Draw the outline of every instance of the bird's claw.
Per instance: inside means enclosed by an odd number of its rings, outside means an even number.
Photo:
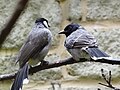
[[[42,60],[40,65],[43,66],[44,65],[48,65],[50,63],[47,61]]]

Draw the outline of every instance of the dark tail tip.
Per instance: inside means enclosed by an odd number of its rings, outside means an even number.
[[[29,67],[28,69],[28,64],[27,63],[21,68],[20,68],[18,72],[14,81],[12,85],[11,90],[22,90],[23,80],[27,78],[28,78],[28,73]]]

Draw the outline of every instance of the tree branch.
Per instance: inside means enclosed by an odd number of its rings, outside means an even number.
[[[42,70],[53,68],[65,65],[76,63],[80,62],[84,62],[88,60],[83,58],[79,61],[75,61],[71,56],[70,58],[63,60],[59,61],[61,62],[55,63],[50,63],[47,65],[42,65],[44,66],[39,65],[35,67],[31,67],[30,70],[30,74],[32,74]]]
[[[91,61],[96,62],[98,62],[110,64],[120,65],[120,59],[108,58],[105,59],[104,57],[103,59],[99,59],[95,60],[91,59]]]
[[[111,59],[104,59],[92,60],[94,59],[88,60],[84,58],[82,58],[78,61],[75,60],[71,57],[64,60],[62,60],[58,63],[50,63],[46,65],[40,65],[33,67],[32,66],[29,70],[29,74],[32,74],[42,70],[53,68],[58,67],[65,65],[74,64],[74,63],[83,62],[89,61],[94,62],[98,62],[111,64],[115,64],[120,65],[120,60],[118,59],[114,60],[116,59],[109,60]],[[0,75],[0,82],[2,80],[6,80],[15,78],[16,73],[12,73],[14,74],[10,74]],[[111,81],[111,80],[112,79],[108,80]]]
[[[15,78],[15,77],[17,73],[10,73],[12,74],[8,74],[0,75],[0,81],[5,80],[9,80]]]
[[[30,67],[29,72],[29,74],[32,74],[42,70],[48,69],[61,66],[69,64],[71,64],[79,62],[85,62],[86,60],[87,59],[83,59],[80,61],[75,61],[72,57],[64,60],[62,60],[58,63],[50,63],[46,65],[39,65],[34,67]],[[7,80],[15,78],[15,76],[17,72],[16,73],[10,74],[0,75],[0,81],[3,80]]]
[[[5,27],[3,29],[0,34],[0,49],[2,45],[6,38],[9,34],[13,27],[13,26],[19,17],[21,13],[24,9],[28,1],[29,0],[20,0],[19,3],[18,3],[16,8],[14,12],[9,21],[10,22],[7,22]]]
[[[112,89],[115,90],[120,90],[120,89],[113,86],[111,82],[112,78],[111,80],[112,74],[111,76],[111,71],[109,71],[108,75],[110,76],[105,75],[104,70],[105,69],[101,69],[102,76],[105,81],[107,84],[99,83],[99,84]],[[108,77],[108,78],[107,79],[107,77]]]

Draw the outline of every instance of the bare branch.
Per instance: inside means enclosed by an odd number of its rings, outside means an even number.
[[[68,58],[64,60],[60,60],[60,62],[58,63],[51,63],[44,65],[40,65],[33,67],[32,66],[29,70],[29,74],[32,74],[42,70],[53,68],[58,67],[65,65],[74,64],[74,63],[83,62],[89,61],[92,62],[98,62],[111,64],[115,64],[120,65],[120,61],[118,58],[117,60],[113,59],[113,60],[108,59],[104,59],[92,60],[94,59],[88,60],[84,58],[82,58],[78,61],[74,60],[71,56],[70,58]],[[6,80],[11,79],[15,77],[16,73],[13,74],[1,75],[0,76],[0,80]],[[108,81],[107,80],[106,78],[107,83],[108,82],[111,82],[111,78],[110,80],[111,76]]]
[[[113,86],[111,82],[112,78],[111,80],[112,77],[111,72],[110,70],[108,75],[110,76],[106,76],[104,72],[104,69],[101,69],[102,76],[105,81],[107,84],[99,83],[101,85],[105,86],[114,90],[120,90],[120,89]],[[107,77],[108,77],[108,78],[107,79]]]
[[[12,29],[13,26],[19,17],[21,13],[24,9],[26,5],[29,0],[20,0],[19,3],[18,3],[16,8],[12,16],[9,21],[10,22],[7,22],[5,27],[3,29],[0,34],[0,49],[2,45],[6,38],[9,34]]]
[[[61,66],[71,64],[80,62],[84,62],[88,60],[86,59],[81,59],[80,61],[76,61],[71,57],[72,58],[67,58],[69,59],[62,60],[58,63],[50,63],[46,65],[41,66],[41,65],[36,66],[34,67],[30,67],[29,72],[29,74],[32,74],[42,70],[48,69]],[[0,82],[2,80],[6,80],[13,79],[15,77],[16,73],[12,74],[2,75],[0,75]]]
[[[30,70],[30,74],[36,73],[36,72],[47,69],[61,66],[71,64],[80,62],[84,62],[88,60],[86,59],[84,59],[84,58],[79,61],[74,60],[72,57],[64,60],[62,60],[58,63],[50,63],[47,65],[43,66],[39,65],[35,67],[31,67]]]
[[[0,81],[5,80],[7,80],[15,78],[16,74],[17,73],[12,73],[10,74],[0,75]]]
[[[111,72],[111,71],[109,71],[109,81],[111,84],[112,79],[111,75],[112,77]]]
[[[99,83],[99,84],[110,88],[110,86],[102,83]],[[114,89],[113,87],[112,89]]]
[[[105,59],[104,57],[103,59],[99,59],[95,60],[91,59],[91,61],[96,62],[98,62],[110,64],[120,65],[120,59],[108,58]]]

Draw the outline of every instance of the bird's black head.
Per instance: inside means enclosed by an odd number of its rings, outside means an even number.
[[[68,25],[64,28],[64,31],[62,31],[58,34],[65,34],[67,38],[67,36],[68,36],[73,32],[77,30],[80,26],[80,25],[73,23],[72,23]]]
[[[39,18],[34,22],[38,24],[41,23],[45,26],[43,27],[49,28],[50,27],[48,23],[48,20],[44,18]]]

